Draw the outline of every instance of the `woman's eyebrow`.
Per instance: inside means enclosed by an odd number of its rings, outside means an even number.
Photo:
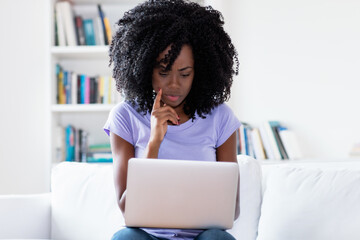
[[[190,66],[186,66],[188,67],[185,67],[177,70],[179,71],[183,71],[189,68],[193,68]]]

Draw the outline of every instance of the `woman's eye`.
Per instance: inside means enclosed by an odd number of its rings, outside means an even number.
[[[187,77],[191,75],[189,74],[183,74],[180,76],[185,77]]]
[[[167,76],[168,74],[169,73],[159,72],[159,75],[162,76]]]

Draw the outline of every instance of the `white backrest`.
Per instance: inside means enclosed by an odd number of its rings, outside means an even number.
[[[46,239],[50,238],[50,222],[51,208],[50,193],[45,193],[43,194],[19,195],[0,195],[0,239]]]
[[[360,231],[359,227],[360,219],[360,162],[289,162],[288,164],[270,165],[263,166],[264,177],[263,202],[261,209],[261,217],[259,221],[258,240],[301,240],[305,239],[316,240],[321,240],[326,239],[330,240],[345,239],[360,239]]]

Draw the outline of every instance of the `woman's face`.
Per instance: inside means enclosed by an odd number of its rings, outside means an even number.
[[[170,70],[165,72],[166,65],[162,63],[158,66],[153,69],[152,82],[153,89],[158,92],[161,87],[162,91],[162,102],[174,108],[182,107],[187,96],[191,89],[192,84],[194,76],[194,62],[192,50],[189,45],[183,45],[179,55],[174,62]],[[158,62],[165,57],[165,56],[171,48],[169,45],[163,52],[161,52],[156,60]]]

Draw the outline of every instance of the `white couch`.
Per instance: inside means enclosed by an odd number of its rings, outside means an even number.
[[[240,180],[240,217],[229,231],[239,240],[334,240],[342,239],[351,240],[360,239],[360,162],[301,162],[291,161],[273,164],[264,164],[260,165],[258,161],[246,156],[239,156]],[[112,235],[124,225],[123,219],[115,200],[111,164],[89,164],[64,162],[54,168],[52,174],[52,192],[44,194],[0,196],[0,239],[49,239],[72,240],[97,240],[110,239]]]

